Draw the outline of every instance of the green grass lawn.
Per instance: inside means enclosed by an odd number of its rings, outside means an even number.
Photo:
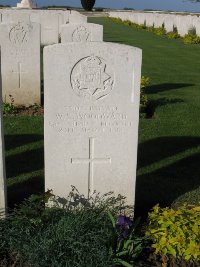
[[[143,215],[156,203],[166,206],[174,202],[185,201],[192,203],[200,201],[200,79],[200,45],[184,45],[181,40],[172,40],[154,35],[153,33],[116,23],[106,18],[89,18],[89,22],[97,23],[104,25],[104,41],[115,42],[140,47],[143,51],[143,59],[142,74],[151,78],[151,85],[147,89],[148,97],[153,100],[156,107],[155,118],[151,119],[140,118],[138,164],[136,198],[136,215]],[[10,205],[34,192],[43,191],[43,165],[43,117],[5,117],[6,162],[8,181],[8,197]]]

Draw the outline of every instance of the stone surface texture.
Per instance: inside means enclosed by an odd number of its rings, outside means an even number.
[[[121,194],[126,196],[129,204],[134,204],[138,134],[139,106],[141,67],[141,49],[119,44],[97,42],[90,42],[86,43],[71,43],[54,45],[44,48],[44,79],[45,139],[45,190],[52,189],[55,195],[66,197],[71,189],[71,185],[75,186],[82,193],[86,196],[92,194],[94,190],[101,193],[112,191],[117,195]]]
[[[176,16],[169,15],[165,15],[164,18],[164,25],[166,32],[173,32],[173,30],[175,26],[175,19],[174,17]]]
[[[11,98],[13,99],[15,105],[32,105],[35,103],[40,104],[40,25],[33,23],[25,23],[21,23],[4,24],[0,24],[0,41],[2,57],[1,65],[2,71],[2,79],[3,101],[6,102],[11,102]]]
[[[87,16],[85,16],[76,11],[73,11],[73,9],[69,15],[69,23],[87,23]]]
[[[61,41],[62,43],[73,42],[86,42],[103,41],[103,26],[101,25],[90,23],[78,23],[74,24],[70,23],[70,24],[63,25],[61,29]]]
[[[3,124],[3,119],[2,108],[2,104],[1,102],[0,109],[0,218],[5,216],[4,215],[6,210],[7,202],[7,197],[6,190],[7,192],[6,185],[6,180],[5,161],[5,154],[4,143]],[[1,75],[0,77],[0,99],[2,99],[2,95],[1,97],[2,92],[1,79]],[[1,73],[1,68],[0,71]],[[2,103],[2,100],[1,101]]]

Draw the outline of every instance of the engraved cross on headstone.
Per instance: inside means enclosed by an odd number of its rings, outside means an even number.
[[[12,71],[13,73],[18,74],[18,88],[21,88],[22,82],[22,74],[26,73],[28,72],[22,71],[22,65],[19,61],[18,63],[18,70],[16,71]]]
[[[89,158],[71,158],[71,163],[74,164],[89,164],[88,175],[88,196],[89,198],[91,192],[92,194],[94,190],[93,186],[94,178],[94,163],[101,164],[111,163],[111,158],[95,158],[94,155],[94,148],[95,138],[91,137],[90,139],[89,137]]]

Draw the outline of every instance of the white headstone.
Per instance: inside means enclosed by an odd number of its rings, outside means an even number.
[[[193,23],[193,27],[195,27],[196,31],[196,33],[199,37],[200,35],[200,17],[196,16],[194,16],[192,21]]]
[[[24,22],[28,22],[26,23],[30,22],[30,18],[31,10],[24,10],[26,9],[15,10],[17,9],[13,10],[11,9],[7,10],[8,9],[4,10],[3,14],[2,15],[2,22],[5,23],[13,23]]]
[[[145,18],[145,22],[147,27],[151,27],[154,26],[154,14],[150,13],[146,13]]]
[[[177,16],[177,28],[178,32],[180,35],[181,36],[187,35],[189,30],[191,30],[193,27],[192,16],[186,15],[188,16],[184,15],[181,15]]]
[[[163,26],[164,20],[164,15],[162,14],[153,14],[154,18],[154,28],[158,28]]]
[[[2,59],[1,63],[2,67],[2,78],[3,100],[5,102],[10,102],[11,98],[10,97],[11,95],[14,100],[14,104],[19,105],[31,105],[35,103],[40,104],[40,28],[39,24],[31,23],[18,23],[14,24],[0,24],[0,42],[2,55]]]
[[[43,12],[40,14],[41,32],[41,43],[42,45],[46,45],[55,44],[59,42],[59,18],[58,14],[50,12]]]
[[[53,45],[44,48],[44,95],[45,121],[45,188],[53,190],[54,194],[65,198],[73,185],[82,193],[86,195],[92,194],[94,190],[101,193],[114,191],[116,195],[121,194],[127,197],[128,203],[134,204],[136,172],[137,152],[139,108],[141,65],[141,50],[130,46],[99,42],[90,42],[86,43],[73,43]]]
[[[61,41],[62,43],[73,42],[82,42],[103,41],[103,26],[101,25],[91,23],[87,23],[75,24],[70,23],[70,24],[63,25],[61,28]]]
[[[175,24],[174,15],[165,15],[164,18],[164,25],[166,32],[173,32]]]
[[[145,14],[143,13],[139,13],[138,18],[138,24],[140,25],[144,25],[145,21]]]
[[[85,16],[76,11],[73,11],[73,9],[69,15],[69,23],[87,23],[87,16]]]
[[[5,162],[5,158],[4,141],[3,126],[3,122],[2,117],[3,119],[2,108],[2,103],[0,105],[0,219],[2,216],[3,218],[6,211],[7,201],[7,197],[6,190],[7,192],[6,185],[6,179]],[[2,96],[1,79],[1,75],[0,76],[0,101],[2,102]],[[1,70],[0,72],[1,73]]]

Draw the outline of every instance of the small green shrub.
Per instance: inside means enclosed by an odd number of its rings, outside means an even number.
[[[159,27],[154,29],[154,33],[159,36],[162,36],[166,34],[166,30],[162,27]]]
[[[150,82],[150,78],[148,77],[142,76],[141,79],[140,94],[140,107],[141,111],[144,111],[148,103],[148,98],[145,92],[146,87],[149,86]]]
[[[167,35],[168,38],[171,39],[176,39],[180,38],[180,35],[176,32],[168,32]]]
[[[188,34],[183,37],[183,42],[186,44],[199,44],[200,42],[200,37],[196,35]]]
[[[200,260],[200,206],[192,207],[183,206],[175,210],[171,208],[160,208],[158,205],[153,208],[153,211],[149,213],[149,217],[148,218],[149,222],[147,227],[146,236],[152,239],[152,246],[155,250],[155,254],[167,256],[172,256],[178,260],[182,259],[188,262],[199,262]]]
[[[120,18],[110,17],[108,18],[114,22],[118,23],[122,23],[123,22]]]
[[[147,26],[146,29],[148,32],[154,32],[154,27],[152,26]]]
[[[6,102],[6,100],[3,104],[3,113],[6,115],[10,114],[14,114],[16,110],[16,109],[14,105],[14,99],[11,94],[10,96],[9,94],[10,102]]]
[[[123,24],[127,26],[132,26],[133,24],[130,20],[126,20],[122,22],[124,23]]]

